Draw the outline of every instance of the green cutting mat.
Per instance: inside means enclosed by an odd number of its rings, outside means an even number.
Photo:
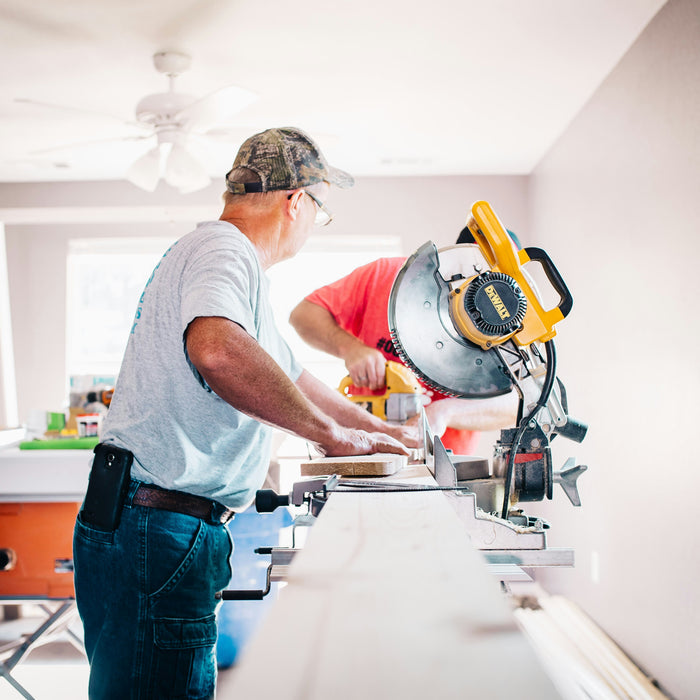
[[[38,439],[22,442],[19,445],[20,450],[37,449],[92,449],[98,444],[99,440],[97,437],[83,437],[79,438],[66,438],[44,439]]]

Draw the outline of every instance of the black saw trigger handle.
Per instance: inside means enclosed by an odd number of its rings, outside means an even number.
[[[573,298],[558,270],[548,255],[543,249],[535,247],[528,247],[523,250],[531,261],[539,262],[544,270],[548,280],[560,297],[560,302],[557,308],[559,309],[563,317],[567,316],[571,310],[573,305]]]

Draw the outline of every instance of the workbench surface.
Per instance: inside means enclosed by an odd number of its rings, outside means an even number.
[[[559,697],[524,636],[518,630],[509,605],[479,552],[472,547],[463,525],[441,491],[406,493],[333,493],[310,532],[305,546],[290,564],[288,583],[236,667],[233,685],[223,698],[243,698],[305,700],[489,698],[527,697],[542,700]],[[435,485],[422,467],[402,471],[394,480]]]
[[[87,487],[89,473],[93,455],[92,450],[21,450],[17,447],[0,448],[0,502],[82,502]]]

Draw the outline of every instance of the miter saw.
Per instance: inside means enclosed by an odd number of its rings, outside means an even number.
[[[572,308],[572,298],[557,269],[542,249],[529,247],[519,251],[487,202],[474,203],[467,224],[477,243],[451,246],[439,250],[429,241],[408,258],[398,274],[391,291],[388,312],[391,335],[400,357],[425,384],[451,397],[481,399],[504,395],[515,389],[520,398],[517,426],[502,431],[496,444],[492,464],[479,457],[451,454],[431,431],[423,412],[424,460],[438,486],[343,480],[336,476],[316,477],[296,483],[289,496],[263,490],[257,493],[256,509],[267,513],[282,505],[308,505],[308,513],[299,524],[310,526],[330,495],[339,491],[413,491],[442,489],[451,497],[475,546],[482,551],[502,581],[531,580],[521,569],[544,566],[573,566],[573,550],[546,548],[546,521],[526,515],[515,504],[552,498],[553,484],[559,482],[574,507],[581,505],[576,482],[587,467],[568,460],[560,471],[553,472],[550,442],[558,435],[581,443],[588,427],[569,416],[564,385],[556,378],[555,324],[564,319]],[[223,591],[224,599],[266,595],[276,568],[283,569],[297,549],[266,548],[264,552],[272,555],[266,591]],[[531,277],[523,266],[531,261],[540,264],[560,303],[546,311]],[[404,387],[399,393],[409,393],[410,380],[400,384],[392,381],[394,388]],[[389,392],[374,404],[383,407]]]
[[[544,526],[542,520],[530,518],[510,507],[518,502],[551,499],[554,482],[560,483],[573,505],[581,505],[575,481],[586,468],[568,461],[562,470],[554,474],[549,444],[557,434],[580,443],[588,428],[567,415],[566,391],[556,376],[555,325],[571,311],[572,297],[554,264],[542,249],[530,247],[519,251],[487,202],[474,203],[467,224],[477,244],[454,245],[439,250],[429,241],[410,256],[396,277],[391,293],[388,312],[391,335],[400,357],[426,385],[454,397],[473,399],[495,397],[516,390],[520,398],[517,426],[501,432],[490,469],[487,460],[476,460],[448,454],[437,436],[426,435],[426,462],[440,485],[447,487],[463,486],[481,513],[491,513],[510,528]],[[560,303],[546,311],[530,276],[523,266],[530,261],[540,264]]]

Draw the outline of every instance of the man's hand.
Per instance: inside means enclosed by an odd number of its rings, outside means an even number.
[[[323,443],[316,443],[318,448],[327,457],[359,455],[378,453],[391,453],[409,456],[409,450],[397,440],[384,433],[371,433],[361,430],[343,428],[333,440]]]
[[[295,308],[290,315],[290,322],[302,339],[312,346],[337,357],[343,359],[354,386],[377,389],[385,386],[385,358],[377,349],[368,346],[340,327],[331,313],[319,305],[303,300]]]
[[[239,325],[227,319],[218,317],[198,317],[187,328],[186,347],[190,360],[216,394],[238,410],[264,423],[271,424],[308,440],[318,446],[321,452],[330,456],[352,455],[386,452],[408,455],[407,448],[384,431],[384,423],[357,407],[336,391],[330,389],[304,370],[295,385],[267,352]]]
[[[404,425],[390,424],[374,416],[351,401],[336,390],[330,388],[307,371],[303,371],[296,383],[305,396],[340,425],[345,427],[346,433],[338,439],[342,442],[360,440],[349,454],[360,454],[361,445],[367,445],[366,449],[372,449],[380,451],[395,451],[395,449],[384,449],[388,445],[394,445],[395,440],[409,448],[418,447],[420,438],[418,430]],[[337,449],[331,443],[325,443],[318,449],[325,449],[330,445],[330,449]],[[383,441],[382,445],[375,444],[377,440]],[[339,453],[334,451],[332,456],[339,456]],[[320,440],[314,444],[321,444]]]
[[[345,357],[345,364],[354,385],[358,387],[365,387],[374,390],[384,388],[386,381],[386,360],[380,351],[359,343],[349,350]]]
[[[422,423],[419,416],[414,416],[409,420],[402,424],[386,424],[385,431],[386,433],[406,446],[410,448],[420,448],[423,444],[423,438]]]

